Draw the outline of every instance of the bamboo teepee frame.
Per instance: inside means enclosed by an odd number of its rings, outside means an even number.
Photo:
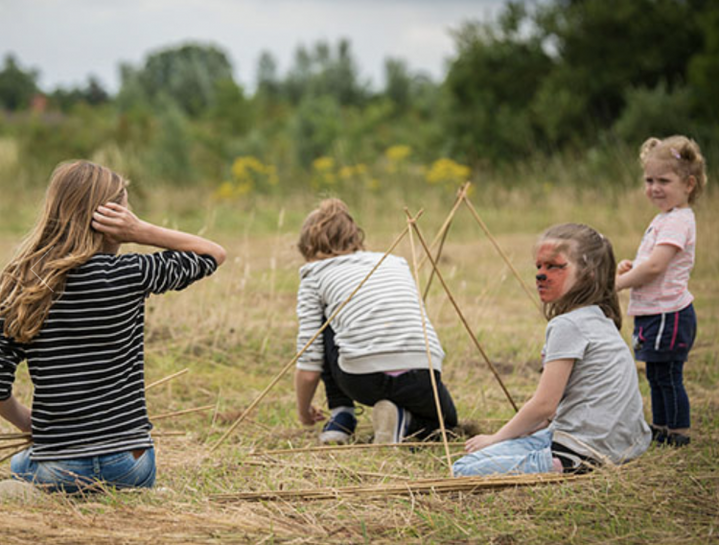
[[[542,312],[542,309],[530,290],[475,210],[467,195],[470,185],[468,181],[458,191],[454,205],[430,246],[426,242],[417,225],[417,221],[422,214],[422,209],[413,217],[406,208],[407,226],[396,238],[375,266],[348,297],[324,323],[311,338],[282,369],[211,448],[211,453],[220,447],[248,415],[291,368],[356,294],[370,277],[406,235],[410,233],[410,242],[415,280],[418,288],[418,294],[423,293],[418,302],[421,307],[421,314],[423,318],[423,327],[430,368],[430,373],[434,396],[447,462],[452,476],[452,466],[446,432],[430,356],[426,329],[425,314],[423,303],[429,290],[432,279],[436,276],[441,283],[448,297],[476,347],[497,381],[514,410],[519,409],[504,384],[499,374],[480,344],[476,336],[469,325],[443,278],[437,266],[451,224],[458,209],[464,203],[502,258],[509,267],[537,308]],[[426,289],[422,293],[419,281],[419,269],[428,261],[433,267]],[[424,251],[424,255],[420,263],[416,258],[412,232],[416,234]],[[437,254],[433,257],[431,248],[439,243]]]

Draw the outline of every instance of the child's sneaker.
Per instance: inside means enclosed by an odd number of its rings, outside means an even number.
[[[689,445],[691,441],[690,437],[686,435],[680,433],[672,432],[668,432],[665,443],[668,445],[675,447],[681,447]]]
[[[397,406],[389,400],[381,400],[374,405],[372,416],[374,435],[373,443],[378,444],[382,444],[401,443],[406,434],[409,426],[410,418],[410,413],[406,410]]]
[[[319,436],[320,443],[325,444],[344,444],[348,442],[354,433],[357,425],[357,419],[353,413],[347,411],[343,411],[332,416],[325,424]]]
[[[667,431],[665,428],[657,426],[650,424],[650,427],[652,435],[652,441],[653,441],[659,444],[667,444]]]

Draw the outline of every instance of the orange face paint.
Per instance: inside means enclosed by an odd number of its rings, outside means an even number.
[[[570,260],[565,252],[559,250],[557,242],[548,241],[542,243],[536,253],[536,286],[541,300],[545,303],[551,303],[558,300],[569,291],[575,282],[576,267]]]

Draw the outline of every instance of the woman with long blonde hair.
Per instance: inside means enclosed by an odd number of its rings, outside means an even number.
[[[43,210],[36,225],[0,276],[0,415],[21,430],[31,432],[33,446],[11,458],[12,476],[55,490],[77,491],[99,481],[119,487],[151,487],[155,479],[155,461],[144,395],[144,301],[150,294],[182,289],[213,272],[226,259],[223,247],[200,237],[159,227],[139,219],[128,208],[126,179],[109,169],[84,160],[59,164],[51,176]],[[32,412],[11,394],[16,367],[26,359],[34,387]],[[124,241],[168,249],[159,253],[115,255]]]

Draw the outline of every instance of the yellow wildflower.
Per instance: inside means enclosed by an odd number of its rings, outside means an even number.
[[[385,152],[385,155],[388,160],[396,163],[404,161],[410,155],[412,150],[410,146],[404,145],[397,145],[389,147]]]

